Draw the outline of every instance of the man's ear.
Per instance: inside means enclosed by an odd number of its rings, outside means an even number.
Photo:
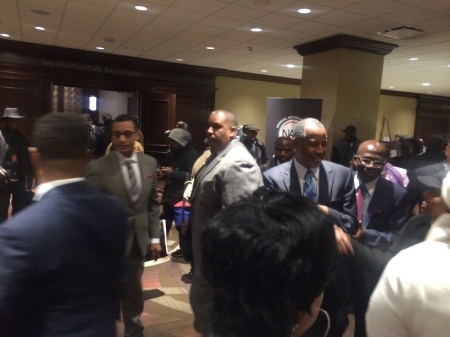
[[[232,137],[233,139],[236,138],[237,134],[237,127],[235,125],[231,125],[233,126],[230,126],[230,130],[233,135]]]
[[[30,156],[30,160],[33,166],[33,167],[38,168],[40,165],[40,154],[36,147],[29,147],[28,150]]]

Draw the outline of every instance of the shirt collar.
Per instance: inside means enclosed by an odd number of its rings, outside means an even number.
[[[39,201],[46,193],[55,188],[64,185],[72,183],[84,181],[85,179],[86,178],[78,177],[80,178],[75,178],[56,180],[38,185],[36,188],[35,194],[33,198],[33,201]]]
[[[119,159],[119,163],[122,165],[123,165],[127,162],[125,161],[131,160],[136,163],[138,162],[137,155],[136,151],[135,153],[134,151],[131,157],[127,157],[123,156],[120,152],[116,152]]]
[[[308,170],[309,169],[305,167],[296,160],[294,156],[294,159],[293,159],[297,174],[298,174],[299,178],[303,180],[305,175]],[[317,167],[309,168],[313,173],[317,181],[318,180],[319,168],[319,166],[318,165]]]

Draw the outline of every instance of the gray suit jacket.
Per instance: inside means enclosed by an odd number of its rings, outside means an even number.
[[[329,217],[330,221],[344,229],[348,234],[355,234],[359,226],[357,218],[356,201],[352,172],[347,167],[323,160],[320,165],[319,172],[319,186],[318,203],[329,207]],[[265,172],[263,176],[264,180],[264,184],[268,187],[284,191],[289,191],[295,193],[302,193],[298,176],[292,159]]]
[[[242,143],[238,141],[233,141],[227,148],[199,170],[196,176],[191,197],[192,213],[191,222],[192,226],[193,258],[195,265],[194,271],[197,275],[201,275],[201,231],[208,222],[217,212],[231,204],[244,198],[251,196],[254,191],[263,185],[261,173],[257,163]]]
[[[141,175],[142,186],[140,199],[134,204],[131,203],[128,192],[119,162],[119,158],[115,152],[111,153],[99,159],[90,162],[86,171],[86,178],[88,183],[95,187],[99,188],[104,193],[117,196],[121,201],[125,207],[128,214],[128,230],[126,250],[126,255],[130,252],[133,241],[135,237],[143,257],[147,254],[150,242],[149,238],[159,238],[159,203],[156,189],[157,179],[157,162],[153,157],[140,153],[137,154]]]

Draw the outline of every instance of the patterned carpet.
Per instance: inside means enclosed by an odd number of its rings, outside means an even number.
[[[189,301],[189,294],[190,284],[185,284],[180,277],[190,271],[190,264],[180,258],[176,260],[177,262],[171,260],[170,253],[178,248],[178,243],[176,239],[177,234],[174,229],[168,240],[169,256],[162,258],[155,262],[152,261],[146,262],[142,281],[144,292],[145,305],[141,320],[144,325],[144,332],[146,337],[202,337],[193,329],[193,316]],[[118,323],[118,337],[123,337],[123,326],[121,322]]]

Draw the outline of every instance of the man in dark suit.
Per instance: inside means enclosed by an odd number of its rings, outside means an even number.
[[[361,225],[354,237],[370,247],[388,247],[396,238],[398,233],[404,224],[410,218],[410,200],[406,190],[402,187],[387,180],[381,177],[382,172],[388,157],[388,150],[384,144],[374,140],[371,140],[361,143],[355,156],[353,162],[356,172],[354,181],[357,198],[358,219]]]
[[[338,239],[341,238],[340,231],[335,227],[341,227],[346,233],[355,234],[359,226],[356,216],[356,203],[352,173],[349,168],[323,160],[327,145],[327,133],[322,123],[312,118],[306,118],[297,123],[293,130],[295,155],[293,160],[277,166],[265,172],[263,176],[265,185],[271,188],[302,194],[317,202],[319,208],[330,220],[334,224],[337,238],[338,247],[343,254],[348,254],[351,250],[347,243]],[[330,336],[342,336],[348,325],[347,308],[350,296],[350,284],[348,259],[342,256],[338,263],[337,273],[325,292],[323,307],[329,312],[331,320]]]
[[[145,258],[149,249],[154,259],[158,259],[161,251],[159,225],[159,204],[156,191],[157,173],[157,161],[152,157],[134,151],[134,143],[138,137],[136,121],[131,115],[118,115],[112,124],[112,137],[115,151],[99,159],[90,162],[86,172],[87,181],[93,186],[108,194],[119,197],[128,214],[128,232],[125,253],[125,269],[121,295],[122,313],[125,329],[125,336],[143,337],[143,326],[140,320],[144,305],[141,281],[144,266]]]
[[[203,277],[201,270],[202,257],[201,252],[202,241],[201,236],[202,230],[215,214],[232,203],[249,196],[262,184],[261,172],[256,162],[243,144],[236,139],[237,129],[237,120],[233,113],[223,110],[219,110],[211,112],[207,126],[207,140],[211,150],[211,155],[194,178],[194,184],[190,199],[192,207],[191,221],[194,270],[190,295],[190,301],[195,317],[194,327],[204,336],[208,336],[211,332],[209,324],[209,315],[212,304],[212,294],[209,284]]]
[[[115,324],[119,308],[119,299],[126,231],[126,214],[119,201],[90,188],[82,178],[88,157],[88,132],[85,119],[78,114],[50,113],[39,119],[36,124],[30,154],[37,173],[38,184],[34,203],[14,216],[12,220],[0,224],[0,336],[31,336],[116,337]]]

